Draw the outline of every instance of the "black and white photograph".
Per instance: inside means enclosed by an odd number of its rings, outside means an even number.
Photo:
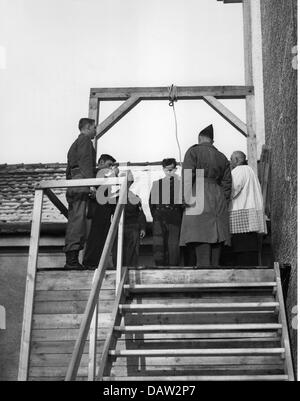
[[[203,382],[268,382],[297,381],[298,337],[297,211],[298,135],[298,0],[0,0],[0,382],[25,382],[98,381],[97,395],[101,397],[125,397],[133,399],[148,397],[180,396],[199,399]]]

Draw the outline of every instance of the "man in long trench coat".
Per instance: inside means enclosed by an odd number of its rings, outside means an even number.
[[[197,266],[203,266],[218,265],[222,246],[224,244],[230,244],[229,220],[228,206],[230,199],[232,180],[231,175],[230,164],[226,157],[213,146],[213,126],[211,125],[200,132],[198,145],[195,145],[188,149],[185,155],[183,166],[184,198],[186,206],[181,227],[180,244],[182,246],[188,245],[194,247],[197,260]],[[190,199],[185,199],[189,189],[186,193],[185,186],[190,184],[186,178],[189,170],[191,173],[191,182],[194,194],[196,189],[196,198],[203,196],[203,208],[196,209],[195,203],[190,202]],[[195,187],[197,174],[201,169],[204,176],[204,185],[199,193]]]

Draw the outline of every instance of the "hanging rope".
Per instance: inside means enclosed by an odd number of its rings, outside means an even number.
[[[172,83],[171,87],[167,88],[169,89],[169,106],[172,107],[173,111],[175,128],[175,135],[179,153],[179,160],[181,166],[182,164],[182,160],[181,149],[178,136],[178,127],[176,111],[174,103],[175,102],[178,100],[177,97],[177,88]]]

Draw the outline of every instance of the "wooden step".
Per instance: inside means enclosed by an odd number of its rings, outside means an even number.
[[[132,285],[128,284],[124,285],[125,290],[132,292],[138,293],[159,292],[174,292],[205,291],[218,290],[218,291],[247,289],[274,288],[276,287],[276,282],[240,282],[200,283],[178,284],[149,284],[151,285],[143,284],[136,284]]]
[[[165,339],[163,338],[155,340],[140,339],[136,339],[128,345],[128,340],[124,339],[118,340],[117,350],[133,349],[158,349],[162,348],[169,349],[186,348],[184,349],[203,348],[273,348],[280,347],[280,338],[275,336],[272,338],[255,338],[216,339]],[[75,341],[33,341],[31,347],[33,356],[41,355],[60,354],[71,354],[74,348]],[[102,352],[105,339],[97,341],[98,352]],[[89,346],[88,341],[84,348],[83,354],[87,354]]]
[[[105,381],[167,381],[288,381],[289,379],[287,375],[234,375],[228,376],[222,375],[216,376],[189,376],[164,376],[135,376],[103,377],[102,380]]]
[[[156,270],[137,270],[129,272],[129,284],[133,285],[136,284],[147,285],[164,284],[209,283],[220,283],[225,282],[229,283],[234,282],[238,283],[240,282],[244,283],[253,282],[267,282],[276,281],[275,278],[274,270],[270,269],[253,269],[249,270],[241,269],[223,269],[218,268],[202,269],[195,269],[183,270],[181,267],[171,271],[166,269]]]
[[[282,329],[282,325],[275,323],[266,324],[260,323],[262,324],[213,324],[177,325],[159,325],[129,326],[115,326],[114,329],[115,331],[126,332],[168,332],[166,333],[175,332],[187,332],[210,331],[228,331],[251,330],[278,330]]]
[[[180,266],[180,271],[181,270],[195,270],[200,271],[205,270],[220,270],[224,271],[229,270],[246,270],[244,271],[251,270],[268,270],[272,271],[273,270],[273,266],[255,266],[252,265],[248,266],[220,266],[213,269],[212,268],[212,266]],[[133,271],[147,271],[151,270],[155,271],[155,270],[159,271],[164,270],[168,271],[169,270],[178,270],[179,268],[178,266],[156,266],[150,265],[146,266],[144,265],[142,266],[129,266],[127,267],[130,272]]]
[[[236,348],[226,349],[221,349],[152,349],[144,350],[146,349],[132,350],[113,350],[109,351],[109,355],[118,357],[119,356],[149,356],[153,357],[158,356],[206,356],[229,355],[252,355],[250,356],[259,355],[284,355],[286,349],[282,348],[246,348],[240,349]]]
[[[121,313],[135,312],[139,313],[140,312],[199,312],[203,311],[207,312],[226,311],[242,311],[273,310],[279,307],[279,302],[258,302],[246,303],[240,302],[238,303],[193,303],[189,304],[183,303],[176,303],[167,305],[159,304],[127,304],[119,305],[119,309]]]
[[[284,373],[284,360],[281,354],[253,355],[246,355],[242,354],[236,355],[220,354],[198,355],[177,355],[176,353],[169,355],[143,355],[138,353],[139,349],[136,349],[137,354],[129,355],[115,355],[112,362],[115,374],[121,375],[121,369],[131,371],[140,369],[142,359],[146,371],[173,371],[172,375],[182,371],[213,371],[224,370],[225,375],[227,369],[236,370],[263,370],[273,373],[273,370],[280,374]],[[62,369],[67,367],[69,363],[71,354],[58,354],[34,354],[31,363],[30,368],[35,370],[38,375],[37,369],[58,368]],[[89,360],[89,356],[86,352],[82,357],[80,368],[87,368]],[[142,368],[138,374],[144,374]],[[58,371],[53,373],[59,377]]]
[[[127,374],[137,376],[166,374],[165,375],[204,375],[225,374],[223,375],[240,374],[244,375],[251,374],[285,374],[284,367],[284,363],[285,359],[282,359],[280,355],[264,356],[227,356],[213,356],[192,356],[144,357],[133,356],[121,357],[112,357],[111,360],[112,365],[111,376],[122,376]]]

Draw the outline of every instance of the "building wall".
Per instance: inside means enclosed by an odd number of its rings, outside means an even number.
[[[275,260],[281,263],[291,263],[292,269],[287,299],[287,311],[290,329],[294,359],[296,363],[297,333],[292,327],[294,307],[297,303],[297,70],[295,56],[292,49],[297,43],[297,0],[261,0],[263,45],[264,90],[265,100],[265,115],[266,143],[271,149],[271,169],[270,186],[272,237],[274,256]]]

